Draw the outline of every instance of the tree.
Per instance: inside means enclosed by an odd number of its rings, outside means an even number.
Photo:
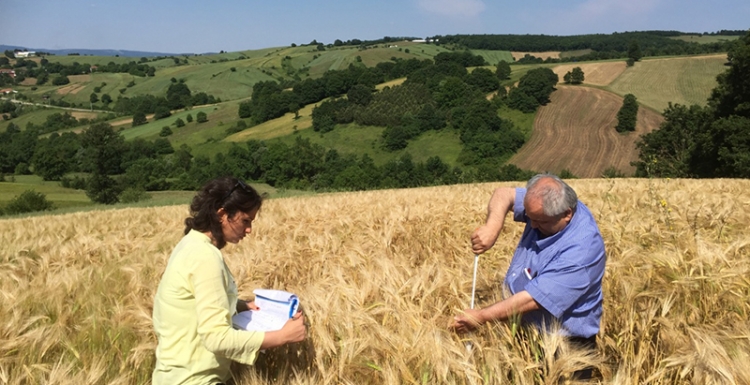
[[[373,98],[372,91],[369,87],[359,84],[354,86],[347,92],[347,96],[348,100],[355,104],[359,105],[364,106],[368,105]]]
[[[154,120],[157,120],[165,118],[171,116],[171,113],[168,107],[164,106],[159,106],[155,108],[154,113]]]
[[[101,97],[101,101],[105,106],[111,103],[112,101],[112,99],[110,95],[108,94],[103,94]]]
[[[206,112],[201,111],[197,113],[196,118],[197,123],[203,123],[208,121]]]
[[[160,137],[164,137],[172,135],[173,132],[172,131],[169,126],[163,126],[159,134]]]
[[[61,85],[65,85],[70,83],[70,81],[68,77],[63,75],[61,75],[56,77],[52,80],[52,84],[57,86]]]
[[[119,196],[122,190],[118,185],[116,181],[107,175],[101,174],[95,172],[88,180],[87,183],[86,194],[93,202],[105,204],[116,204],[119,200]]]
[[[147,119],[144,112],[138,111],[133,116],[132,123],[132,127],[137,127],[135,126],[143,125],[147,123]]]
[[[629,44],[627,53],[627,57],[635,62],[639,61],[642,57],[643,56],[638,42],[634,40],[632,40]]]
[[[571,73],[570,80],[571,85],[572,84],[582,84],[585,78],[584,73],[580,67],[574,67]]]
[[[239,105],[238,114],[239,118],[243,119],[248,118],[252,116],[253,106],[253,105],[252,101],[247,101],[239,103]]]
[[[533,97],[537,101],[537,105],[544,105],[549,102],[549,97],[558,81],[558,76],[549,68],[536,68],[527,72],[519,81],[518,90],[522,91],[529,96]]]
[[[750,31],[748,34],[738,41],[729,51],[727,55],[729,66],[728,70],[717,77],[718,86],[713,90],[709,100],[709,105],[714,109],[716,117],[728,117],[734,115],[750,118]]]
[[[61,135],[54,133],[47,138],[40,140],[32,158],[31,163],[34,169],[34,173],[41,176],[45,180],[59,180],[67,173],[76,169],[76,155],[81,147],[78,135],[72,132],[68,132]]]
[[[621,133],[631,131],[635,131],[636,127],[638,109],[639,107],[636,98],[633,94],[627,94],[624,98],[623,104],[617,115],[618,123],[616,126],[616,130]]]
[[[499,61],[496,67],[496,71],[495,73],[498,79],[502,81],[510,78],[511,70],[509,63],[503,60],[502,60],[500,61]]]
[[[98,102],[99,100],[99,99],[96,93],[92,93],[90,96],[90,103],[93,104]]]
[[[126,144],[124,139],[109,123],[103,122],[92,125],[80,134],[80,141],[84,151],[84,167],[87,171],[96,172],[106,175],[115,175],[122,172],[121,164],[126,148]]]
[[[174,123],[176,127],[180,128],[185,126],[185,122],[180,118],[177,118]]]
[[[191,104],[191,91],[185,83],[181,82],[171,83],[167,91],[166,96],[168,108],[172,110],[183,108]]]
[[[187,123],[191,123],[193,121],[193,117],[192,114],[189,113],[186,117],[186,119]]]
[[[715,162],[709,159],[700,159],[698,154],[703,152],[698,150],[711,124],[711,110],[697,105],[687,106],[678,104],[674,105],[670,103],[663,113],[665,119],[658,129],[642,136],[636,145],[639,151],[639,161],[635,162],[636,170],[636,176],[665,177],[693,177],[698,176],[693,171],[696,162]]]
[[[491,70],[484,68],[476,68],[466,77],[465,81],[466,83],[475,87],[484,93],[487,93],[495,91],[500,87],[499,81],[495,74],[493,74]]]

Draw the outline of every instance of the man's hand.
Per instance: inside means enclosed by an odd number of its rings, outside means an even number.
[[[465,333],[473,330],[484,323],[485,321],[482,316],[481,310],[475,309],[466,309],[463,314],[458,315],[454,318],[454,322],[448,327],[458,333]]]
[[[475,230],[471,237],[472,247],[472,251],[476,254],[481,254],[485,252],[491,248],[495,243],[498,237],[499,233],[489,226],[487,225],[483,225]]]

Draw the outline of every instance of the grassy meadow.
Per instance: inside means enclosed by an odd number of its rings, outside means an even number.
[[[498,183],[321,195],[266,200],[253,232],[241,245],[228,245],[223,254],[238,284],[241,297],[249,298],[254,287],[285,289],[299,294],[310,326],[308,339],[291,347],[267,350],[252,367],[235,366],[236,384],[557,384],[583,365],[597,365],[606,384],[750,384],[749,351],[750,240],[746,229],[750,216],[750,181],[744,180],[599,179],[569,181],[597,218],[609,255],[604,283],[605,302],[597,356],[587,356],[569,347],[555,335],[541,335],[511,323],[493,323],[468,336],[457,336],[445,328],[453,316],[470,305],[473,259],[469,246],[469,233],[484,221],[487,201]],[[99,211],[0,220],[0,384],[149,384],[156,342],[151,325],[152,298],[171,250],[180,238],[187,205]],[[502,279],[523,227],[510,221],[493,249],[480,258],[477,282],[477,306],[485,306],[499,299]],[[562,360],[551,359],[558,348],[564,352]]]
[[[618,94],[623,95],[630,93],[636,96],[638,102],[656,110],[661,113],[667,107],[669,102],[676,104],[690,105],[694,104],[705,105],[711,91],[717,85],[716,76],[726,70],[725,64],[727,59],[725,54],[712,55],[695,57],[677,57],[661,59],[647,59],[637,62],[634,66],[627,69],[616,79],[608,85],[608,89]]]

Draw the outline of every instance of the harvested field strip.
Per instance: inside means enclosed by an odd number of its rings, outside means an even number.
[[[567,72],[571,71],[576,67],[580,67],[584,74],[585,79],[583,84],[588,84],[600,86],[605,86],[611,83],[624,72],[627,67],[625,61],[615,61],[613,62],[581,63],[560,65],[553,68],[553,70],[558,76],[560,84],[564,82],[564,77]]]
[[[562,52],[558,51],[532,52],[526,52],[514,51],[510,53],[515,60],[523,58],[527,54],[528,54],[537,58],[545,59],[550,58],[559,59]]]
[[[612,93],[588,87],[558,86],[558,90],[552,93],[550,103],[540,108],[537,114],[531,138],[509,162],[525,169],[560,173],[565,168],[578,177],[587,178],[600,177],[606,168],[613,167],[629,176],[635,171],[630,162],[638,159],[635,142],[639,136],[658,127],[663,119],[660,115],[646,108],[639,109],[636,131],[628,134],[618,134],[615,129],[617,122],[616,115],[622,104],[622,98]]]
[[[665,59],[645,60],[635,63],[634,67],[629,68],[609,85],[609,89],[616,93],[623,95],[630,93],[636,96],[639,102],[648,106],[660,112],[667,108],[669,102],[676,104],[690,105],[694,104],[705,105],[712,89],[716,87],[716,76],[725,71],[726,54],[708,56],[671,58]]]

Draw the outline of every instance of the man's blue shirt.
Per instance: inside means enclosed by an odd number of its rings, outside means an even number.
[[[544,239],[541,233],[531,227],[523,203],[526,192],[526,188],[517,188],[513,210],[515,221],[527,223],[515,252],[505,278],[505,283],[513,294],[526,290],[543,309],[525,313],[522,320],[536,325],[550,327],[557,321],[563,326],[563,333],[572,336],[588,338],[597,334],[599,330],[603,304],[602,285],[606,258],[603,240],[596,223],[590,211],[582,202],[578,201],[576,211],[567,226],[561,231]]]

